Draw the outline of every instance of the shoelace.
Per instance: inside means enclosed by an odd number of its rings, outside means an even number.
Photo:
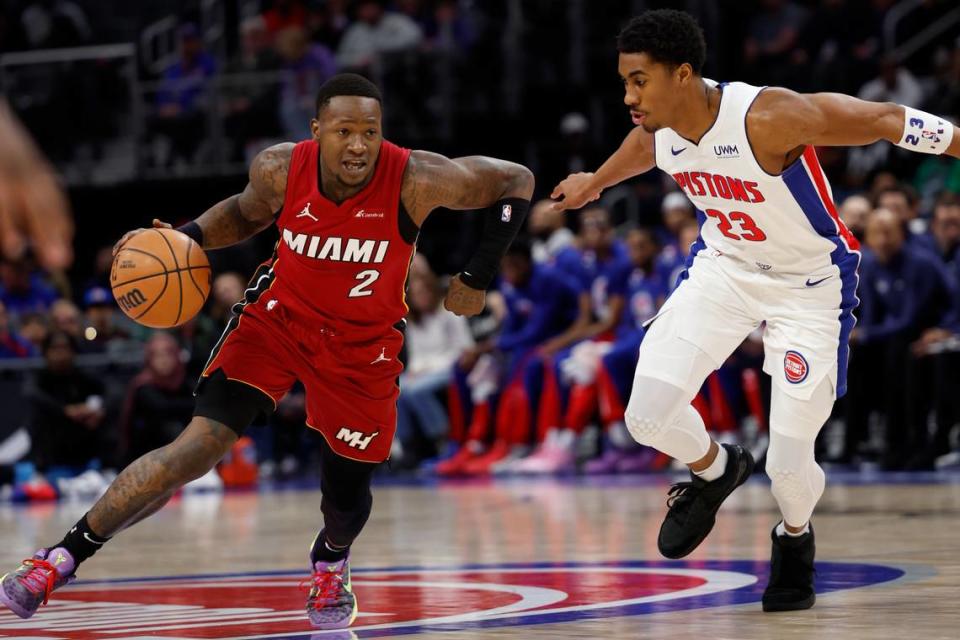
[[[317,590],[314,603],[313,604],[314,608],[319,609],[329,602],[334,601],[338,591],[343,581],[343,575],[342,571],[331,572],[325,571],[315,571],[311,578],[304,579],[299,586],[301,590],[312,594],[314,589]]]
[[[31,567],[26,574],[20,577],[21,582],[33,593],[38,594],[42,592],[44,597],[43,604],[46,605],[50,594],[55,587],[58,575],[54,566],[45,560],[35,559],[30,559],[24,560],[23,564]]]

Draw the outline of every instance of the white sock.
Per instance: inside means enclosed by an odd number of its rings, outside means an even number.
[[[727,466],[728,456],[727,450],[723,446],[719,446],[719,451],[713,462],[705,469],[701,471],[693,471],[696,475],[708,482],[714,481],[722,476]]]
[[[809,524],[809,520],[805,525],[802,531],[795,533],[787,530],[782,520],[776,527],[776,534],[780,536],[799,537],[809,532],[810,529]]]

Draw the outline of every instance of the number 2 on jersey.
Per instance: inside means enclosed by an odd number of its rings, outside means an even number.
[[[370,286],[379,278],[380,272],[376,270],[365,270],[358,273],[355,279],[357,280],[361,280],[361,282],[350,290],[348,297],[363,297],[372,295],[373,291],[366,289]]]
[[[713,209],[707,209],[704,213],[708,216],[717,219],[718,229],[724,236],[734,240],[743,240],[755,242],[760,242],[767,239],[765,233],[759,228],[751,217],[746,213],[735,211],[727,215],[720,211]],[[731,221],[737,223],[738,229],[733,232],[733,225]]]

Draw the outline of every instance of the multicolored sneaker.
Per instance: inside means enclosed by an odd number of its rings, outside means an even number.
[[[312,627],[319,629],[342,629],[350,626],[358,615],[358,606],[356,597],[352,590],[348,557],[333,563],[319,561],[314,564],[312,577],[303,583],[311,582],[307,600],[306,609]]]
[[[21,618],[30,618],[40,606],[47,603],[50,594],[55,590],[74,580],[76,564],[73,557],[67,550],[58,547],[52,550],[41,549],[34,554],[33,558],[24,560],[18,569],[0,578],[0,602]]]

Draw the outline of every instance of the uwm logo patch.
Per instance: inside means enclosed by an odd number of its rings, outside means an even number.
[[[444,631],[460,632],[457,637],[468,637],[464,630],[589,620],[758,602],[767,583],[768,560],[757,561],[642,562],[635,561],[588,564],[539,563],[438,568],[354,569],[351,582],[360,602],[360,615],[351,629],[358,639],[429,632],[440,639]],[[22,620],[6,610],[0,613],[0,637],[84,640],[111,638],[115,640],[237,638],[317,639],[329,636],[311,629],[304,613],[305,594],[298,587],[306,572],[276,572],[106,581],[75,584],[56,592],[47,606],[31,619]],[[817,595],[895,580],[905,572],[887,566],[818,562]]]

